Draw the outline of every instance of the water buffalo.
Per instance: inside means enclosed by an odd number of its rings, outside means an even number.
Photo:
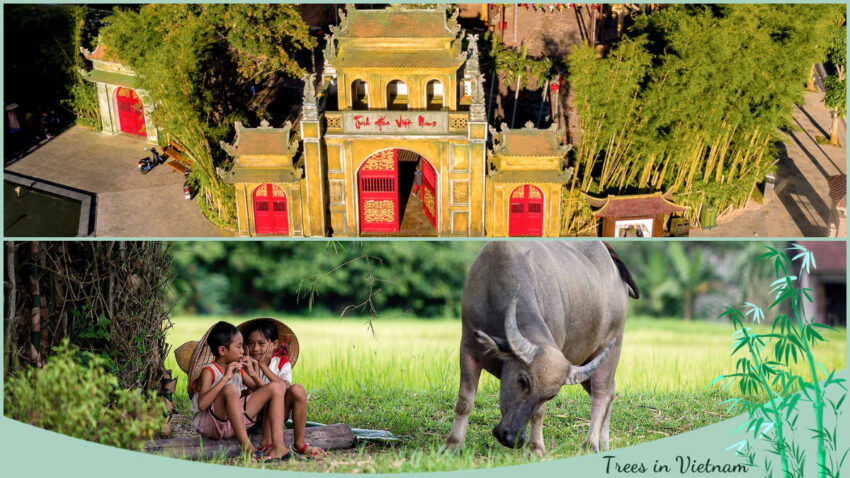
[[[589,429],[583,448],[590,446],[593,451],[608,448],[609,421],[615,392],[615,373],[621,350],[628,297],[639,298],[639,292],[625,264],[608,244],[600,242],[523,242],[489,242],[481,251],[472,265],[464,286],[462,304],[462,334],[460,348],[460,384],[453,426],[445,444],[446,449],[458,450],[464,443],[469,415],[472,409],[482,368],[500,379],[500,405],[502,419],[492,432],[501,445],[509,447],[521,446],[525,440],[525,426],[531,420],[529,448],[540,457],[545,453],[542,425],[547,402],[556,396],[563,385],[580,383],[591,396],[591,417]]]

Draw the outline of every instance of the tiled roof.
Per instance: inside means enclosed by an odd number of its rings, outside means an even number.
[[[91,54],[85,57],[90,60],[94,60],[112,62],[119,62],[103,44],[99,44]]]
[[[252,128],[250,129],[243,129],[239,132],[237,150],[237,155],[289,155],[289,147],[290,131],[282,128]]]
[[[616,218],[646,216],[661,214],[667,214],[684,211],[686,208],[675,204],[664,198],[660,192],[651,194],[628,196],[621,197],[610,195],[602,207],[593,213],[598,217],[609,217]]]
[[[114,85],[125,87],[133,89],[137,88],[139,84],[139,80],[136,76],[121,74],[122,73],[107,72],[100,70],[92,70],[84,73],[84,77],[89,81]]]
[[[812,269],[812,273],[832,273],[836,272],[843,273],[846,269],[846,246],[844,241],[799,241],[798,244],[804,247],[813,253],[816,267]],[[788,251],[793,258],[795,251]]]
[[[494,172],[489,175],[494,181],[502,183],[557,183],[562,184],[567,182],[570,177],[569,171],[547,170],[508,170],[502,171]]]
[[[255,168],[235,167],[231,170],[222,174],[222,179],[229,183],[290,183],[300,180],[300,174],[294,174],[291,169],[275,168]]]
[[[430,38],[455,37],[445,27],[445,13],[442,9],[406,11],[402,10],[358,10],[351,8],[348,11],[347,28],[338,35],[342,38],[350,37],[357,38]]]
[[[507,129],[502,131],[502,138],[501,143],[505,148],[497,153],[502,156],[564,156],[563,152],[559,150],[559,144],[556,132],[552,129],[527,129]]]
[[[366,67],[389,68],[459,68],[463,60],[452,55],[449,50],[420,50],[412,52],[381,51],[352,48],[346,48],[340,51],[337,61],[337,68],[361,68]]]
[[[840,175],[831,176],[827,178],[829,189],[829,197],[835,202],[838,207],[846,208],[846,183],[847,179],[845,173]]]

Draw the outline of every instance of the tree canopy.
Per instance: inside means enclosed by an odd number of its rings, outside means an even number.
[[[101,32],[103,42],[116,57],[140,75],[141,85],[155,103],[154,122],[165,130],[167,138],[184,147],[184,155],[192,162],[194,179],[199,187],[202,210],[219,225],[232,225],[235,220],[235,205],[232,186],[222,181],[215,170],[226,158],[222,151],[211,146],[230,133],[234,121],[247,119],[251,85],[270,79],[278,73],[299,77],[304,71],[297,54],[316,45],[295,4],[150,4],[137,9],[117,9],[109,23]]]
[[[843,8],[835,5],[672,5],[639,17],[621,42],[600,60],[592,47],[577,47],[567,59],[571,86],[575,92],[581,131],[577,144],[576,172],[565,196],[564,233],[575,234],[593,224],[580,193],[601,195],[656,191],[672,192],[677,201],[689,208],[688,215],[696,221],[702,208],[711,204],[719,210],[744,205],[775,160],[772,147],[776,129],[789,123],[793,106],[803,100],[803,85],[812,64],[825,59],[829,29],[841,21]]]

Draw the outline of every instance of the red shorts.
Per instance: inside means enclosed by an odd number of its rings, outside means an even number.
[[[235,433],[231,422],[227,418],[223,420],[217,417],[223,415],[226,417],[226,413],[216,413],[213,404],[209,409],[203,412],[198,423],[197,430],[202,437],[213,439],[221,439],[234,437]],[[256,421],[256,417],[252,419],[248,417],[246,412],[247,404],[253,396],[251,394],[241,397],[242,409],[242,421],[246,429],[252,427]]]

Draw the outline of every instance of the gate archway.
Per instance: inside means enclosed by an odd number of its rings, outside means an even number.
[[[410,150],[393,148],[374,153],[365,160],[357,173],[358,203],[361,233],[394,233],[403,232],[408,235],[424,236],[433,235],[438,230],[438,183],[438,173],[426,158]],[[421,165],[422,183],[419,189],[414,188],[415,175],[414,168]]]
[[[120,131],[144,137],[146,136],[144,112],[142,102],[136,93],[131,89],[120,87],[116,92]]]
[[[287,200],[285,192],[281,187],[267,183],[259,186],[253,191],[253,203],[255,226],[255,231],[257,235],[288,235],[289,233]]]
[[[518,187],[513,190],[510,197],[509,210],[509,236],[543,236],[543,195],[541,190],[535,186],[529,184],[525,184]]]

